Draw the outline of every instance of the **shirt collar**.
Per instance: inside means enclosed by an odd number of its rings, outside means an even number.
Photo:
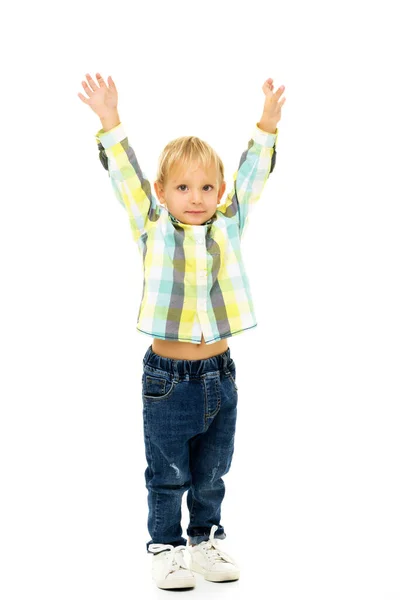
[[[186,225],[180,221],[173,215],[168,211],[170,218],[174,223],[181,224],[182,224]],[[211,223],[215,220],[216,216],[216,214],[214,214],[207,222],[203,223],[203,225],[207,225]]]

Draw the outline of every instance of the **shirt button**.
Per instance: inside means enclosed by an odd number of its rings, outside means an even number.
[[[202,244],[204,243],[204,240],[202,239],[197,239],[197,243],[201,245]]]

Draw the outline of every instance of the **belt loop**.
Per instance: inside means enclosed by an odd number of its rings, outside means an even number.
[[[172,360],[172,364],[174,373],[174,380],[177,384],[179,380],[179,373],[177,365],[177,363],[176,359],[170,359]]]
[[[227,367],[228,361],[227,352],[225,352],[222,357],[223,361],[223,369],[226,374],[227,371]]]

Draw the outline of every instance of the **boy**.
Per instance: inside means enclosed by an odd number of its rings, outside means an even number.
[[[117,111],[118,93],[112,78],[108,77],[108,86],[97,72],[97,85],[89,74],[82,84],[88,96],[78,95],[100,118],[103,127],[96,135],[100,160],[108,172],[115,195],[128,213],[133,237],[142,255],[144,270],[142,298],[137,319],[137,330],[154,338],[143,359],[142,391],[144,436],[147,465],[145,475],[149,509],[148,528],[152,539],[146,544],[148,552],[153,553],[153,578],[160,589],[194,588],[195,584],[194,570],[210,581],[238,580],[239,568],[235,561],[218,546],[217,539],[225,539],[226,535],[220,521],[225,487],[222,478],[229,470],[233,454],[237,409],[236,365],[230,355],[227,338],[256,326],[253,303],[241,255],[240,243],[250,212],[254,207],[275,164],[276,156],[277,125],[285,98],[281,98],[284,86],[274,93],[272,79],[268,79],[263,86],[265,101],[263,112],[234,177],[234,186],[223,204],[219,204],[226,188],[223,162],[207,143],[193,136],[181,137],[167,144],[160,157],[155,188],[158,204],[129,144]],[[190,519],[188,528],[189,548],[181,535],[181,499],[186,490]],[[190,568],[186,565],[185,558],[190,558]]]

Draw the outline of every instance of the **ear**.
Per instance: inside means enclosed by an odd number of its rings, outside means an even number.
[[[218,202],[219,202],[225,191],[226,187],[226,183],[227,182],[223,181],[220,186],[220,188],[218,194]]]
[[[164,191],[162,187],[157,181],[154,182],[154,187],[158,198],[161,204],[164,204],[165,202]]]

